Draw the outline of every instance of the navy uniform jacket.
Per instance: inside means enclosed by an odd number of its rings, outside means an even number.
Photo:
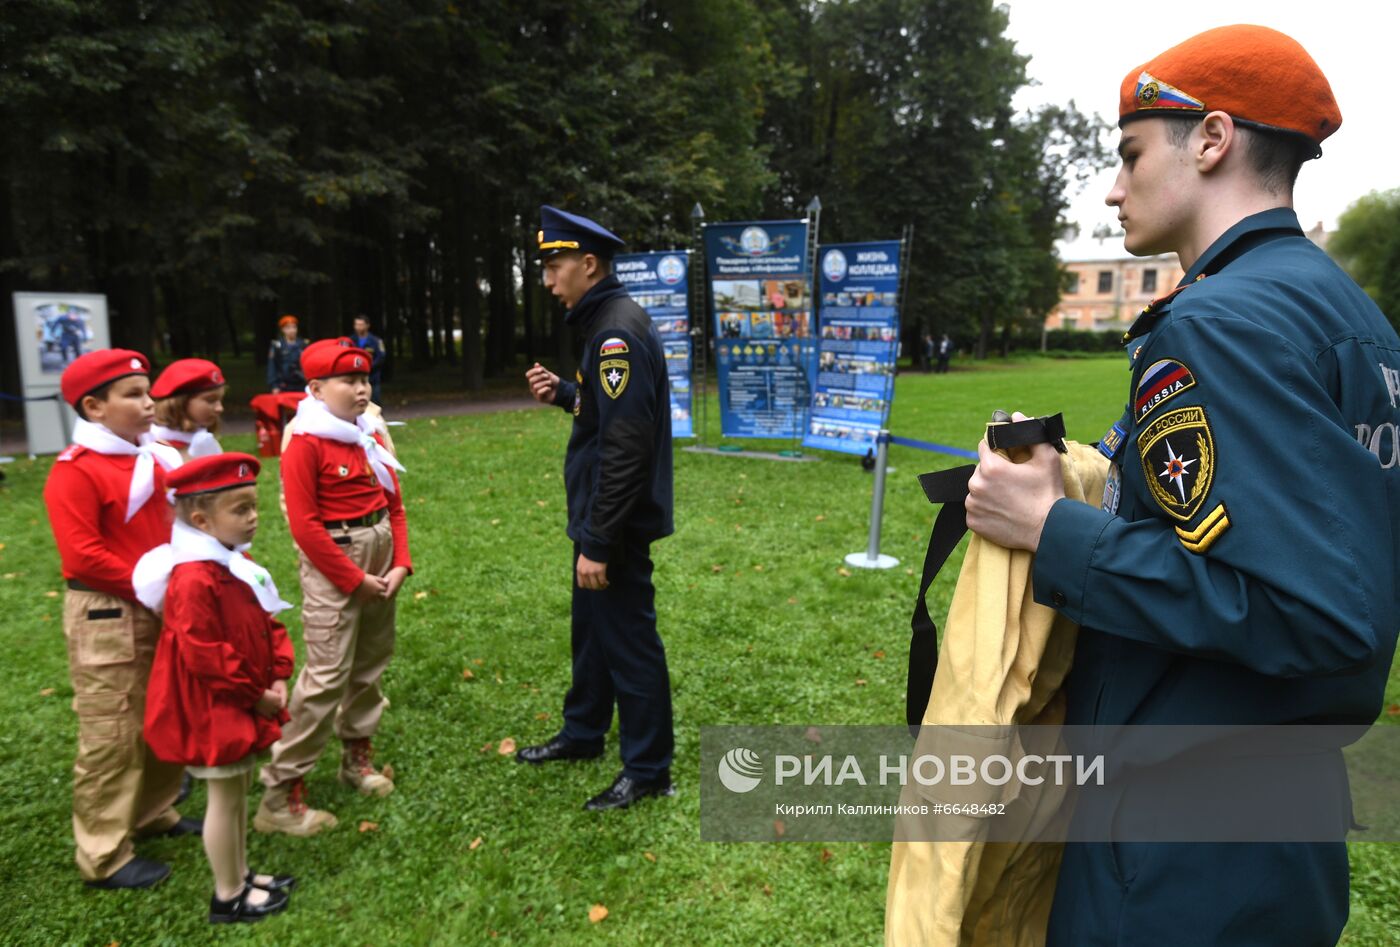
[[[307,344],[300,338],[290,343],[281,337],[271,342],[268,354],[267,367],[267,386],[285,391],[297,391],[306,387],[306,382],[300,367],[300,356]]]
[[[586,339],[577,382],[560,381],[554,403],[575,415],[565,461],[565,480],[569,510],[568,533],[589,560],[608,562],[609,548],[623,541],[650,542],[673,533],[672,456],[668,382],[662,345],[647,313],[629,297],[616,277],[610,275],[591,288],[565,318]]]
[[[1400,627],[1400,440],[1400,339],[1371,300],[1321,251],[1304,237],[1291,209],[1275,209],[1245,218],[1220,237],[1194,265],[1175,294],[1149,308],[1132,330],[1130,400],[1122,418],[1100,447],[1115,457],[1122,481],[1105,493],[1105,510],[1061,500],[1048,516],[1034,564],[1034,597],[1082,625],[1067,691],[1069,724],[1195,724],[1372,723],[1379,713]]]
[[[363,337],[353,335],[349,337],[353,344],[371,355],[371,368],[369,375],[372,383],[378,382],[382,376],[383,363],[387,353],[381,338],[371,332]]]

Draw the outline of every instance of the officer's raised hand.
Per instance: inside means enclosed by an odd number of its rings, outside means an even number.
[[[576,581],[580,588],[590,590],[605,590],[608,586],[607,573],[607,563],[594,561],[579,553],[576,563]]]
[[[1065,496],[1063,476],[1059,455],[1050,444],[1037,444],[1030,448],[1031,457],[1020,464],[989,448],[984,438],[978,445],[979,464],[968,485],[969,493],[965,504],[967,524],[970,530],[987,540],[1009,549],[1037,550],[1043,525],[1054,503]],[[1012,421],[1027,420],[1024,414],[1016,411]]]
[[[560,381],[559,376],[551,372],[536,362],[526,373],[527,382],[530,386],[532,395],[538,401],[544,404],[554,404]]]

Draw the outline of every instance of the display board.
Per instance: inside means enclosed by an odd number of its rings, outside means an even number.
[[[692,354],[690,333],[691,323],[689,309],[689,250],[622,254],[614,259],[614,271],[633,299],[647,311],[663,345],[670,389],[670,413],[673,437],[693,437],[691,378]]]
[[[75,414],[59,397],[61,376],[65,368],[80,355],[110,347],[110,339],[106,296],[97,294],[16,292],[12,298],[23,390],[26,433],[30,454],[51,454],[61,452],[67,445]]]

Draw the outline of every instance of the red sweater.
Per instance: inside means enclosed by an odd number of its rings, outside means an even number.
[[[149,550],[170,540],[173,515],[165,494],[165,472],[159,464],[154,464],[154,491],[129,522],[125,520],[131,478],[137,457],[130,455],[106,455],[74,444],[59,455],[47,478],[44,495],[65,578],[78,580],[94,589],[135,602],[130,576],[137,561]]]
[[[401,566],[412,571],[405,514],[400,488],[394,470],[388,470],[397,489],[392,493],[376,480],[362,447],[305,434],[295,434],[281,457],[281,471],[290,530],[297,545],[316,568],[342,592],[350,595],[359,585],[365,574],[331,538],[323,522],[359,518],[387,507],[393,539],[392,569]]]
[[[151,670],[145,709],[144,736],[157,758],[173,763],[204,766],[227,765],[272,745],[281,734],[280,724],[289,719],[285,710],[276,718],[263,717],[252,708],[274,681],[289,679],[293,673],[294,651],[284,626],[262,610],[252,590],[219,563],[202,561],[177,565],[172,572],[165,598],[164,623]]]

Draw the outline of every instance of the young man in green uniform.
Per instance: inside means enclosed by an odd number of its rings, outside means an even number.
[[[966,505],[969,528],[1003,546],[1035,550],[1034,596],[1082,625],[1067,688],[1069,725],[1371,724],[1380,711],[1400,625],[1400,340],[1377,307],[1298,227],[1291,190],[1300,166],[1342,122],[1326,78],[1301,46],[1285,35],[1254,25],[1208,30],[1129,72],[1120,91],[1121,171],[1106,201],[1117,209],[1130,253],[1176,252],[1187,274],[1176,291],[1146,309],[1125,337],[1132,375],[1125,412],[1099,445],[1114,463],[1101,509],[1063,499],[1058,456],[1047,446],[1019,465],[983,448]],[[1255,843],[1083,842],[1067,846],[1049,928],[1049,945],[1147,944],[1311,945],[1336,943],[1347,920],[1349,888],[1346,846],[1339,841]],[[1340,751],[1311,758],[1342,787],[1327,800],[1343,832],[1351,815]],[[1171,767],[1170,759],[1128,776],[1118,814]]]

